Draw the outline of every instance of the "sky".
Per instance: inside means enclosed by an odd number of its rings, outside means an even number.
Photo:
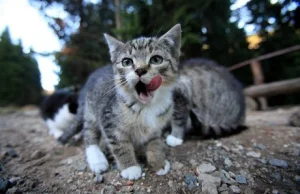
[[[30,47],[36,52],[45,53],[58,51],[62,48],[63,44],[57,37],[39,11],[35,8],[30,5],[28,0],[0,0],[0,34],[8,26],[11,36],[12,40],[16,43],[21,40],[25,52],[29,52]],[[42,87],[46,90],[54,90],[55,85],[57,85],[59,81],[59,76],[58,78],[57,72],[59,72],[59,67],[56,65],[54,56],[47,57],[43,57],[39,55],[34,55],[38,63],[41,74],[41,79]],[[233,10],[241,7],[246,4],[250,0],[239,0],[230,8]],[[60,16],[64,16],[63,11],[57,10],[55,14],[59,14]],[[98,0],[89,0],[92,2]]]

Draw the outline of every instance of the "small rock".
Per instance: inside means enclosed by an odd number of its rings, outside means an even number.
[[[197,177],[192,174],[186,174],[185,177],[185,182],[188,186],[190,183],[196,183],[197,181]]]
[[[6,193],[6,194],[10,194],[23,193],[21,192],[20,191],[18,188],[15,187],[8,189]]]
[[[229,187],[232,192],[232,193],[237,194],[241,193],[241,191],[239,187],[235,185],[232,185]]]
[[[130,180],[129,179],[126,183],[126,185],[131,186],[135,183],[134,182]]]
[[[96,184],[104,182],[103,181],[103,175],[99,174],[98,173],[94,179],[94,181]]]
[[[101,190],[100,194],[115,194],[116,192],[116,188],[113,186],[103,186],[105,187]]]
[[[241,184],[247,184],[247,180],[244,176],[240,175],[236,175],[235,178],[236,182],[240,183]]]
[[[198,162],[196,160],[192,159],[188,162],[194,167],[198,165]]]
[[[258,161],[264,164],[268,163],[267,162],[267,160],[263,158],[264,159],[257,159]]]
[[[75,189],[76,191],[77,187],[76,185],[72,185],[71,184],[70,189],[74,191]]]
[[[265,145],[261,144],[256,144],[255,142],[254,147],[259,149],[262,150],[263,150],[267,147]]]
[[[198,176],[198,180],[201,182],[205,181],[205,180],[209,181],[213,183],[217,186],[220,186],[221,182],[221,178],[212,176],[213,175],[205,174],[201,174]]]
[[[262,155],[261,154],[260,152],[249,151],[251,152],[247,152],[246,155],[251,157],[258,158]]]
[[[0,176],[0,193],[3,193],[1,192],[5,193],[8,188],[8,180],[2,177],[2,179]]]
[[[123,188],[122,186],[120,190],[121,192],[122,193],[128,193],[129,192],[130,193],[135,189],[131,186],[123,186]]]
[[[172,169],[175,170],[180,170],[185,166],[181,163],[176,161],[173,163],[172,164]]]
[[[283,180],[282,179],[282,175],[278,172],[274,172],[276,173],[272,173],[270,176],[276,180],[279,181]]]
[[[270,164],[274,166],[285,168],[288,168],[288,163],[284,160],[282,160],[274,158],[269,160],[269,164]]]
[[[34,160],[42,158],[44,155],[45,157],[45,153],[41,152],[43,151],[37,150],[33,152],[30,157],[33,161]]]
[[[80,172],[84,172],[85,171],[87,167],[86,163],[81,163],[77,165],[76,164],[76,168],[75,166],[76,170],[78,170]]]
[[[197,169],[197,170],[199,174],[202,173],[210,173],[215,171],[216,169],[217,168],[210,163],[202,163]]]
[[[221,188],[220,186],[218,190],[220,192],[228,191],[228,188],[226,184],[222,184]]]
[[[16,149],[11,148],[7,148],[7,149],[4,154],[6,155],[4,156],[14,157],[12,158],[17,157],[18,157],[18,155],[16,151],[14,150]]]
[[[300,183],[300,176],[298,175],[297,174],[294,178],[296,182]]]
[[[273,189],[272,192],[272,194],[279,194],[279,191],[275,189]]]
[[[254,193],[251,188],[247,187],[244,191],[244,194],[254,194]]]
[[[13,178],[9,178],[9,182],[13,184],[14,185],[16,185],[19,180],[20,182],[21,178],[19,177],[11,177]]]
[[[204,180],[202,183],[202,192],[205,193],[214,194],[218,194],[217,187],[215,184],[207,180]]]
[[[150,193],[151,191],[151,189],[149,187],[147,190],[147,193]]]
[[[169,180],[168,182],[168,186],[171,187],[173,187],[173,181]]]
[[[225,158],[224,160],[224,164],[229,167],[231,167],[233,163],[232,162],[229,158]]]

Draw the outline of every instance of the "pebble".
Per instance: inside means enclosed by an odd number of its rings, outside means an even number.
[[[197,168],[197,172],[200,174],[201,173],[210,173],[215,171],[216,169],[217,168],[210,163],[203,163]]]
[[[172,169],[175,170],[180,170],[185,166],[181,163],[176,161],[173,163],[172,164]]]
[[[232,162],[229,158],[225,158],[224,160],[224,164],[229,167],[231,167],[233,163]]]
[[[97,177],[94,178],[94,182],[97,183],[95,184],[102,183],[104,179],[103,176],[104,175],[99,174],[95,176]]]
[[[246,155],[251,157],[258,158],[262,155],[261,154],[260,152],[250,151],[251,152],[247,152]]]
[[[74,191],[75,189],[76,191],[77,187],[76,185],[72,185],[71,184],[70,189]]]
[[[8,180],[2,177],[2,179],[0,176],[0,193],[3,193],[1,192],[5,193],[5,192],[8,188],[7,189],[8,185]]]
[[[16,149],[11,148],[7,148],[7,149],[4,154],[5,156],[14,157],[12,158],[17,157],[18,157],[18,155],[16,151],[14,150]]]
[[[218,190],[220,192],[228,191],[228,188],[226,184],[222,184],[221,188],[220,186]]]
[[[85,171],[87,167],[86,163],[79,163],[78,166],[77,164],[75,168],[80,172],[84,172]]]
[[[204,180],[212,182],[213,183],[217,186],[220,186],[221,182],[221,178],[212,176],[208,174],[201,174],[198,176],[198,180],[201,182],[206,181]]]
[[[269,160],[269,164],[272,164],[270,165],[280,167],[284,168],[288,168],[288,163],[284,160],[282,160],[274,158]]]
[[[278,181],[281,181],[282,179],[282,175],[278,172],[274,172],[276,173],[272,173],[270,176]]]
[[[129,192],[130,193],[135,189],[131,186],[123,186],[122,188],[121,186],[120,192],[123,193],[128,193]]]
[[[254,193],[251,188],[247,187],[244,191],[244,194],[254,194]]]
[[[236,182],[240,183],[241,184],[247,184],[247,180],[244,176],[240,175],[236,175],[235,178]]]
[[[232,193],[237,194],[241,193],[241,191],[239,187],[235,185],[232,185],[229,187],[232,192]]]
[[[168,182],[168,186],[171,187],[173,187],[173,181],[169,180]]]
[[[39,150],[37,150],[33,152],[30,157],[33,161],[34,160],[42,158],[44,155],[45,157],[45,153],[44,153]]]
[[[103,186],[105,187],[101,190],[100,194],[112,194],[116,193],[116,188],[113,186]]]
[[[205,193],[214,194],[218,194],[217,187],[215,184],[207,180],[204,180],[202,183],[202,192]]]
[[[254,147],[259,149],[262,150],[266,149],[266,146],[262,144],[256,144],[255,142]]]
[[[186,174],[185,177],[185,182],[188,186],[190,183],[196,183],[197,181],[197,177],[195,175],[191,174]]]
[[[300,176],[298,175],[297,174],[294,178],[296,182],[300,183]]]
[[[273,189],[272,192],[272,194],[279,194],[279,191],[275,189]]]
[[[9,189],[8,189],[6,193],[7,194],[11,194],[22,193],[18,188],[14,187]]]

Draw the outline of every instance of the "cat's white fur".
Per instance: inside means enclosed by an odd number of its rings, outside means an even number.
[[[170,164],[169,161],[165,160],[165,164],[164,168],[157,171],[156,174],[159,175],[164,175],[168,173],[171,167],[170,168]]]
[[[121,176],[124,178],[126,178],[130,180],[136,180],[140,178],[142,174],[142,170],[140,166],[133,166],[129,167],[121,171]]]
[[[101,150],[98,145],[89,145],[86,149],[86,157],[87,163],[88,163],[90,168],[95,174],[99,174],[107,170],[109,166],[108,162],[105,156]]]
[[[55,115],[53,119],[48,119],[47,118],[46,123],[49,129],[49,134],[55,136],[53,137],[58,138],[63,134],[63,130],[64,131],[70,127],[70,123],[75,119],[75,115],[69,112],[68,104],[66,104],[62,107],[61,107]]]

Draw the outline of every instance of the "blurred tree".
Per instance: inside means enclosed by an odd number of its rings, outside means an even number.
[[[21,43],[15,45],[12,43],[8,29],[6,29],[3,33],[0,38],[0,97],[0,106],[13,105],[38,104],[41,99],[42,90],[40,82],[40,74],[37,63],[32,56],[24,53]]]
[[[65,43],[63,49],[56,54],[56,60],[61,69],[59,73],[60,79],[58,88],[74,85],[83,84],[90,73],[97,68],[106,64],[109,62],[109,57],[106,44],[103,37],[103,33],[110,33],[114,27],[114,19],[113,2],[107,0],[103,0],[96,4],[82,0],[31,0],[34,5],[39,7],[46,16],[50,25],[61,40]],[[48,9],[53,9],[53,7],[57,9],[61,6],[68,15],[68,18],[64,19],[53,16],[46,15]],[[75,29],[75,33],[71,33]]]
[[[255,25],[259,36],[261,36],[263,41],[259,45],[258,49],[254,50],[256,56],[264,54],[299,44],[300,42],[300,28],[299,23],[300,19],[299,14],[300,4],[300,0],[283,0],[276,3],[271,3],[271,1],[259,0],[252,0],[247,3],[247,6],[253,18],[247,23]],[[268,82],[283,80],[300,76],[300,52],[297,51],[292,53],[262,61],[262,65],[265,77],[265,81]],[[285,95],[269,98],[270,105],[289,104],[300,103],[300,93],[295,95]]]
[[[159,0],[114,0],[116,1],[103,0],[95,3],[85,0],[30,0],[33,2],[38,2],[42,13],[47,13],[47,9],[59,5],[70,15],[65,21],[61,18],[47,16],[50,25],[61,39],[65,41],[65,48],[55,56],[61,68],[59,87],[61,87],[73,84],[83,84],[88,74],[96,68],[109,62],[108,53],[103,37],[103,32],[109,33],[123,40],[128,40],[142,35],[147,36],[159,35],[164,32],[177,23],[181,23],[183,31],[182,44],[182,59],[194,57],[206,57],[211,58],[224,65],[228,66],[241,61],[251,56],[243,29],[237,28],[237,24],[229,21],[231,14],[230,5],[233,3],[229,0],[218,1],[204,0],[193,0],[189,1],[181,0],[169,0],[165,1]],[[78,20],[79,26],[75,33],[69,33],[72,21]]]

